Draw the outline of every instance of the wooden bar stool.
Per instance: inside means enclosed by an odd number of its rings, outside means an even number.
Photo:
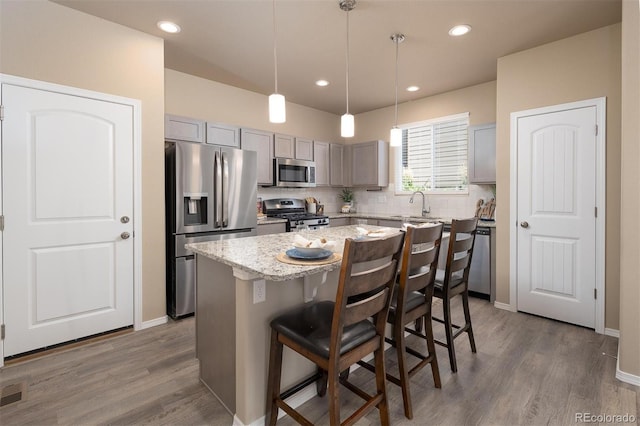
[[[381,425],[389,425],[389,416],[386,393],[384,355],[384,337],[385,325],[405,234],[400,232],[386,238],[361,240],[346,239],[335,303],[330,301],[313,302],[294,309],[271,321],[271,342],[267,393],[266,422],[271,425],[276,425],[279,407],[300,424],[309,425],[314,424],[291,407],[283,400],[319,380],[318,395],[324,395],[326,388],[324,384],[328,381],[329,401],[329,418],[331,426],[340,424],[339,383],[365,400],[364,404],[341,424],[353,424],[374,408],[378,407]],[[284,391],[280,391],[283,349],[284,345],[318,365],[318,373]],[[340,372],[345,370],[370,353],[374,353],[376,377],[376,394],[370,395],[340,376]]]
[[[407,227],[400,271],[391,304],[387,322],[393,325],[393,338],[384,339],[396,348],[398,362],[399,378],[386,373],[387,380],[401,387],[403,396],[405,417],[413,419],[410,389],[410,378],[427,365],[431,366],[434,383],[436,388],[441,388],[441,383],[435,347],[431,318],[431,305],[443,228],[442,224],[425,227]],[[405,331],[426,340],[426,355],[406,345],[405,338]],[[421,360],[409,370],[405,354],[409,354]],[[422,332],[406,327],[406,326],[418,322],[423,322]],[[358,364],[373,371],[373,366],[361,360]]]
[[[477,226],[477,218],[452,220],[446,262],[446,269],[437,271],[433,296],[443,300],[443,319],[433,317],[434,321],[444,324],[445,328],[446,342],[436,340],[435,343],[447,348],[452,372],[457,372],[457,365],[455,353],[454,339],[466,332],[468,336],[472,352],[476,353],[476,348],[469,309],[468,283],[469,273],[474,245]],[[451,314],[451,299],[461,295],[465,320],[465,324],[461,326],[452,323]]]

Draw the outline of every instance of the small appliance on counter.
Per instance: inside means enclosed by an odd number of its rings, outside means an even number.
[[[306,227],[310,229],[316,229],[329,226],[329,218],[322,214],[307,212],[307,205],[306,201],[302,199],[286,198],[279,199],[274,199],[264,200],[263,205],[263,212],[269,217],[274,217],[287,219],[287,223],[286,228],[287,232],[294,231],[299,227]]]

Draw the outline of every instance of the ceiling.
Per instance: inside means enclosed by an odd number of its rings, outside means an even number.
[[[407,38],[399,46],[398,100],[404,102],[497,79],[497,59],[503,56],[621,21],[621,0],[358,0],[355,9],[349,12],[350,40],[349,75],[349,112],[356,114],[392,105],[395,101],[395,44],[389,39],[393,33],[403,33]],[[53,0],[57,3],[163,38],[165,42],[165,64],[168,68],[264,94],[274,93],[273,20],[273,2],[269,0]],[[346,110],[346,31],[347,13],[340,9],[338,0],[277,0],[275,4],[277,45],[278,91],[290,102],[341,115]],[[171,20],[182,27],[179,34],[165,34],[155,26],[159,20]],[[447,34],[451,26],[463,23],[473,28],[469,34],[454,38]],[[319,79],[329,80],[329,87],[318,87],[313,83]],[[417,85],[421,90],[411,93],[405,90],[410,85]]]

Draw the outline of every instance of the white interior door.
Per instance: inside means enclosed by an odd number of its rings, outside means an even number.
[[[5,116],[2,126],[3,136],[3,201],[5,224],[3,235],[4,308],[6,331],[4,355],[9,356],[133,324],[134,265],[133,252],[133,106],[8,84],[2,84],[2,94]]]
[[[597,111],[595,105],[579,108],[521,117],[517,121],[517,310],[592,328],[595,328],[596,246],[596,158]]]

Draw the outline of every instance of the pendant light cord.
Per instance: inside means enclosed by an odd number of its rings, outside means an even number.
[[[277,57],[276,34],[276,17],[275,4],[275,0],[273,0],[272,4],[273,4],[272,10],[273,16],[273,45],[274,67],[275,90],[276,95],[278,93],[278,89],[277,66]]]
[[[398,38],[397,37],[394,41],[396,45],[395,71],[395,127],[397,127],[398,107],[398,58],[399,42],[400,42]]]
[[[347,34],[346,39],[347,43],[346,46],[346,114],[349,114],[349,10],[347,10]]]

